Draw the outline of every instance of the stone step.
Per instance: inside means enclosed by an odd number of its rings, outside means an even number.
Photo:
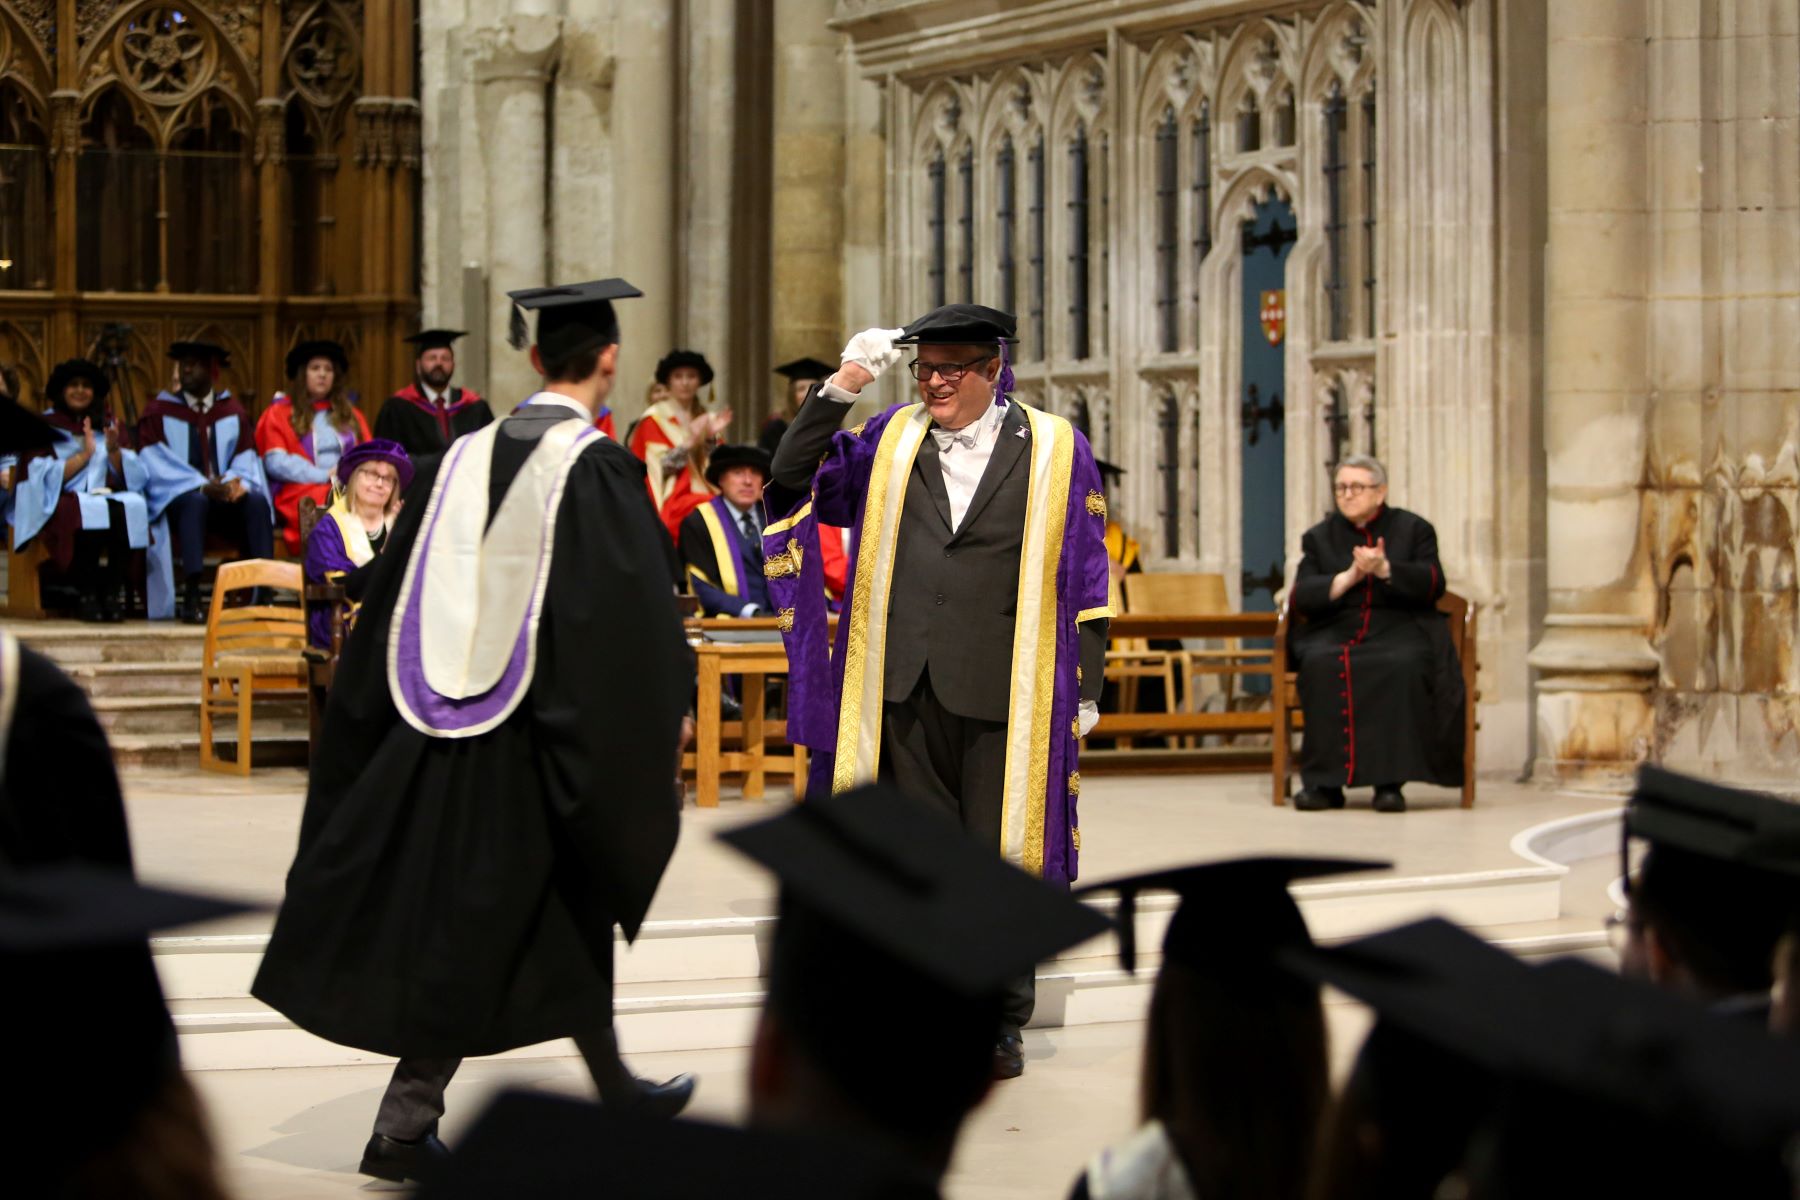
[[[198,683],[187,695],[125,696],[92,697],[93,710],[110,740],[116,735],[198,735],[200,702]],[[254,710],[253,737],[261,738],[264,734],[289,739],[306,737],[308,717],[305,701],[284,698],[267,702],[257,701]],[[227,717],[219,725],[236,724]]]
[[[114,698],[191,697],[199,694],[201,661],[197,658],[190,661],[122,661],[69,664],[64,669],[93,699]]]
[[[198,766],[200,741],[196,715],[194,729],[190,733],[154,735],[137,734],[109,735],[108,741],[116,764],[121,767],[192,768]],[[260,718],[253,730],[253,767],[276,766],[306,766],[308,754],[308,739],[304,723],[297,733],[289,722],[278,729],[266,729]],[[235,729],[220,729],[216,742],[223,753],[235,755]]]
[[[8,622],[6,627],[24,643],[63,667],[102,663],[157,662],[191,663],[197,671],[202,656],[205,633],[204,626],[189,626],[171,622],[131,621],[113,625],[83,623],[75,621],[48,620]]]

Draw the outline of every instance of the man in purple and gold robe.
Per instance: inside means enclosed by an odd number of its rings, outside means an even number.
[[[1011,313],[961,303],[935,309],[902,330],[867,330],[851,340],[838,373],[813,389],[775,455],[764,551],[772,598],[786,631],[790,660],[789,737],[815,751],[811,785],[841,792],[881,777],[949,815],[1016,865],[1051,882],[1067,884],[1077,875],[1078,740],[1096,718],[1109,616],[1104,498],[1088,442],[1067,421],[1012,399],[1008,351],[1017,325]],[[837,428],[861,389],[903,356],[900,346],[917,346],[918,402],[893,407],[851,430]],[[828,650],[818,523],[848,527],[849,575],[834,650]],[[1023,1071],[1022,1029],[1034,1007],[1034,978],[1029,974],[1012,990],[995,1059],[997,1078]]]

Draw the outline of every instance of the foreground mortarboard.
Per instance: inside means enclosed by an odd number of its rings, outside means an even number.
[[[638,1200],[711,1200],[715,1197],[772,1198],[826,1196],[865,1200],[904,1200],[936,1196],[935,1186],[908,1166],[852,1148],[842,1140],[757,1129],[748,1130],[689,1120],[662,1120],[616,1113],[599,1104],[540,1094],[510,1091],[497,1098],[472,1126],[436,1180],[429,1180],[420,1195],[428,1200],[472,1200],[503,1196],[513,1200],[558,1200],[578,1196],[628,1196]]]
[[[12,984],[0,990],[0,1024],[15,1032],[7,1063],[10,1078],[28,1083],[29,1101],[9,1119],[9,1136],[32,1152],[17,1159],[19,1195],[60,1195],[60,1179],[93,1155],[105,1153],[167,1085],[179,1065],[175,1035],[146,939],[147,934],[245,911],[245,905],[139,885],[127,873],[88,866],[60,865],[0,871],[0,976]]]
[[[829,918],[845,932],[954,993],[970,997],[997,994],[1039,962],[1111,927],[1106,917],[1000,859],[993,849],[969,837],[958,825],[885,784],[874,784],[838,795],[810,801],[772,819],[742,826],[719,835],[729,844],[777,874],[788,897]]]
[[[286,375],[291,380],[296,379],[313,358],[325,358],[334,365],[339,383],[350,367],[347,352],[341,344],[335,341],[323,339],[301,341],[287,353],[285,360]]]
[[[1625,810],[1625,838],[1640,837],[1652,843],[1717,861],[1780,875],[1800,877],[1800,805],[1766,794],[1733,788],[1648,765],[1640,767],[1635,788]]]
[[[422,330],[403,339],[405,343],[413,345],[419,353],[432,349],[452,347],[455,341],[466,335],[467,331],[459,330],[431,328]]]
[[[816,358],[803,357],[773,368],[773,372],[795,381],[803,379],[814,380],[828,379],[837,371],[838,367]]]
[[[900,337],[894,339],[894,345],[939,344],[962,344],[977,345],[992,342],[1016,342],[1017,318],[1012,314],[986,306],[971,304],[949,304],[934,309],[905,326]]]
[[[581,283],[519,290],[507,293],[514,304],[508,342],[517,349],[524,349],[528,340],[524,311],[529,310],[538,312],[536,343],[545,361],[559,360],[619,341],[619,325],[612,301],[643,296],[642,291],[619,277]]]
[[[1136,901],[1140,892],[1155,890],[1177,891],[1182,901],[1170,921],[1162,944],[1165,958],[1203,969],[1217,965],[1222,954],[1234,958],[1271,956],[1283,946],[1311,944],[1306,924],[1288,889],[1297,880],[1391,868],[1391,862],[1353,859],[1278,857],[1249,857],[1158,871],[1086,885],[1077,894],[1107,891],[1119,894],[1118,927],[1121,963],[1128,972],[1136,970]]]
[[[228,366],[230,361],[230,352],[225,348],[214,343],[196,340],[176,341],[169,346],[168,357],[178,361],[185,358],[199,358],[213,363],[221,367]]]
[[[14,454],[51,447],[55,442],[57,434],[41,416],[26,409],[12,397],[0,395],[0,454]]]

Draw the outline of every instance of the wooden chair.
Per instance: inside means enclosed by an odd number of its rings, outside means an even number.
[[[313,613],[323,608],[329,613],[330,641],[325,648],[309,644],[304,651],[308,666],[309,755],[316,750],[326,701],[347,631],[345,616],[346,593],[341,583],[308,580],[302,590],[302,611],[309,631]],[[309,497],[301,500],[298,511],[303,551],[313,531],[326,512]]]
[[[1290,612],[1291,599],[1283,599],[1275,640],[1274,661],[1272,765],[1273,802],[1277,807],[1286,804],[1292,772],[1292,733],[1303,726],[1298,695],[1298,676],[1289,666],[1289,642],[1293,625],[1304,623],[1304,618]],[[1444,612],[1463,677],[1465,691],[1463,776],[1461,807],[1472,808],[1475,796],[1476,734],[1480,727],[1476,712],[1481,693],[1478,688],[1478,605],[1454,593],[1446,592],[1437,602],[1437,611]]]
[[[1133,613],[1219,615],[1233,612],[1224,575],[1215,573],[1147,573],[1127,578],[1128,610]],[[1244,649],[1240,639],[1223,639],[1221,646],[1182,650],[1178,660],[1185,711],[1197,711],[1198,705],[1193,683],[1195,675],[1216,675],[1222,678],[1227,712],[1232,708],[1238,675],[1269,674],[1274,651],[1267,649]]]
[[[256,699],[271,696],[301,698],[308,687],[307,630],[301,606],[268,604],[227,607],[228,594],[256,587],[302,593],[304,579],[298,561],[248,560],[220,565],[215,579],[203,651],[200,765],[205,769],[248,775],[251,769],[252,710]],[[236,761],[221,760],[214,751],[214,723],[218,717],[235,717],[238,747]]]
[[[5,615],[17,619],[38,619],[48,615],[43,604],[39,567],[50,558],[42,538],[37,538],[22,552],[12,551],[11,544],[15,531],[9,529],[7,536],[9,559],[7,566],[7,596]]]
[[[1105,660],[1105,679],[1117,683],[1119,712],[1137,712],[1140,680],[1157,679],[1163,683],[1164,712],[1176,712],[1178,694],[1176,686],[1179,652],[1152,650],[1146,638],[1115,638],[1110,641]],[[1129,595],[1115,579],[1109,590],[1109,601],[1117,611],[1131,611]],[[1133,738],[1120,736],[1116,741],[1119,749],[1132,749]],[[1165,741],[1172,747],[1177,739],[1169,738]],[[1146,578],[1142,573],[1128,578]]]

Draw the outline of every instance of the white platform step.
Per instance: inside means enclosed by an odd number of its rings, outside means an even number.
[[[1570,863],[1616,847],[1616,809],[1525,831],[1513,844],[1526,863],[1518,868],[1410,878],[1347,879],[1296,887],[1293,892],[1319,941],[1343,940],[1428,915],[1439,915],[1479,929],[1521,955],[1608,954],[1599,924],[1562,921],[1561,885]],[[763,993],[762,978],[775,923],[774,917],[722,917],[713,919],[648,922],[635,945],[618,947],[616,1017],[622,1040],[635,1053],[748,1046]],[[180,1035],[184,1062],[196,1069],[325,1066],[381,1061],[377,1056],[335,1045],[294,1028],[284,1017],[247,996],[267,938],[264,934],[153,938],[152,947]],[[1167,895],[1139,898],[1137,921],[1140,964],[1136,977],[1119,970],[1113,937],[1094,939],[1039,967],[1036,1027],[1142,1020],[1157,965],[1160,942],[1176,901]],[[573,1052],[565,1041],[511,1051],[507,1057],[561,1057]]]

